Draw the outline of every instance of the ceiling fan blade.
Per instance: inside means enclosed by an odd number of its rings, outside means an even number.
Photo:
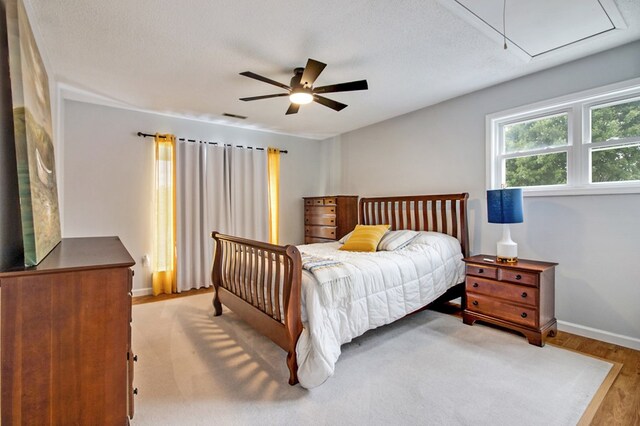
[[[272,98],[276,97],[289,96],[289,94],[287,93],[284,93],[280,94],[275,94],[258,96],[250,97],[240,98],[240,100],[245,101],[251,101],[263,99]]]
[[[308,87],[311,87],[317,78],[326,66],[327,65],[323,63],[309,58],[302,75],[300,82]]]
[[[291,103],[287,111],[286,110],[286,115],[294,114],[298,113],[298,111],[300,107],[300,105],[298,104]]]
[[[261,81],[270,84],[280,87],[284,89],[288,90],[292,89],[290,87],[284,84],[259,75],[249,71],[244,71],[246,72],[241,72],[240,75],[241,75]]]
[[[313,93],[317,94],[326,93],[343,92],[347,91],[368,90],[368,84],[366,80],[358,80],[360,81],[355,81],[337,84],[318,87],[313,89]]]
[[[320,96],[314,95],[313,100],[318,103],[335,110],[340,111],[348,106],[348,105]]]

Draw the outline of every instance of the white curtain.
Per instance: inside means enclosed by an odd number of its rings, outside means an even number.
[[[230,191],[232,216],[231,227],[231,234],[236,236],[269,242],[269,220],[267,154],[265,150],[241,149],[229,149],[230,169],[232,186]]]
[[[210,286],[210,271],[213,252],[213,242],[209,234],[214,230],[220,232],[264,241],[268,241],[268,209],[267,154],[263,151],[216,146],[212,144],[178,141],[177,153],[177,292]]]

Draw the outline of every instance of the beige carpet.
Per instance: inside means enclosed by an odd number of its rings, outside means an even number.
[[[135,372],[135,386],[139,389],[133,425],[431,425],[575,425],[613,365],[603,361],[550,346],[539,348],[527,344],[523,338],[481,325],[465,326],[458,318],[430,311],[425,311],[369,333],[344,347],[333,378],[311,391],[286,384],[285,353],[273,343],[256,333],[227,309],[221,317],[212,318],[211,293],[133,306],[133,347],[139,358]]]

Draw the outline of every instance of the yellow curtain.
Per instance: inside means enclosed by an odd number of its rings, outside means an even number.
[[[280,169],[280,149],[268,147],[268,174],[269,180],[268,184],[269,206],[269,242],[273,244],[279,244],[279,191]]]
[[[155,220],[155,233],[154,264],[152,276],[152,289],[154,295],[176,292],[176,266],[177,262],[176,243],[176,155],[175,136],[170,134],[162,135],[156,133],[155,140]]]

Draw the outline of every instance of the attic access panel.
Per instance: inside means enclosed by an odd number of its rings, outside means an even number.
[[[613,31],[624,26],[624,22],[615,4],[610,0],[506,0],[506,12],[505,17],[507,42],[521,50],[531,59],[564,47]],[[472,23],[494,38],[503,36],[503,11],[505,0],[453,0],[467,12],[465,18],[478,21]]]

